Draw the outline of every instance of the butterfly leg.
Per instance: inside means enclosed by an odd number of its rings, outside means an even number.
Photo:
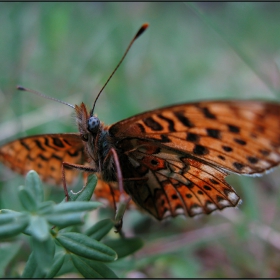
[[[123,222],[123,216],[131,198],[129,197],[127,200],[125,197],[123,183],[123,178],[120,164],[118,156],[116,150],[113,148],[111,148],[109,152],[108,157],[110,154],[113,158],[115,164],[117,175],[118,182],[120,194],[119,203],[119,207],[120,208],[116,209],[115,221],[115,225],[116,231],[114,232],[120,232]]]
[[[69,196],[66,184],[65,171],[66,168],[71,168],[76,169],[87,172],[92,172],[92,173],[96,172],[96,170],[90,167],[83,165],[73,164],[65,162],[63,162],[62,165],[62,178],[64,191],[66,199],[66,201],[68,201],[70,197]]]

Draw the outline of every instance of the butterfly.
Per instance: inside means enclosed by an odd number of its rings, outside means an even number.
[[[261,175],[280,164],[280,104],[272,102],[246,100],[227,100],[225,101],[204,101],[175,105],[146,112],[126,119],[109,126],[104,125],[93,113],[93,108],[89,112],[84,103],[74,106],[79,133],[49,134],[30,136],[13,141],[0,147],[0,161],[18,173],[25,174],[31,169],[37,170],[43,181],[56,184],[63,182],[64,188],[76,178],[79,170],[98,174],[100,181],[95,194],[98,199],[106,199],[112,204],[118,201],[123,193],[127,194],[138,207],[160,220],[170,216],[174,217],[181,214],[192,217],[199,214],[206,214],[229,207],[235,207],[241,199],[225,179],[229,173],[248,175]],[[146,29],[148,25],[143,25],[134,39]]]

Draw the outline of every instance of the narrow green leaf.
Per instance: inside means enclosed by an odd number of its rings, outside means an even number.
[[[112,278],[110,279],[118,278],[116,274],[109,268],[104,264],[100,262],[91,260],[71,254],[71,258],[77,270],[86,278]]]
[[[97,261],[95,261],[80,257],[81,259],[91,267],[98,273],[103,277],[106,278],[118,278],[117,276],[108,266],[101,262]]]
[[[28,232],[36,239],[40,241],[46,241],[50,236],[49,230],[49,226],[45,218],[40,216],[31,216],[30,223],[28,228]]]
[[[32,170],[30,170],[27,174],[25,180],[25,185],[26,189],[30,190],[37,202],[43,202],[44,198],[44,192],[42,187],[42,183],[40,178],[36,171]]]
[[[102,206],[102,204],[98,202],[94,202],[76,201],[74,202],[72,201],[68,202],[63,202],[54,206],[53,209],[53,214],[55,213],[59,214],[60,213],[66,213],[85,211],[89,211],[95,209],[96,209],[101,206]]]
[[[64,227],[77,224],[80,224],[84,222],[83,217],[84,219],[85,211],[89,211],[98,208],[101,204],[98,202],[92,202],[74,201],[76,202],[71,202],[61,203],[53,207],[53,210],[51,214],[45,215],[45,217],[48,221],[48,222],[52,224],[60,227]]]
[[[88,176],[88,177],[86,186],[78,193],[69,192],[70,200],[73,201],[89,201],[92,197],[93,193],[97,183],[97,179],[96,175],[92,174]]]
[[[30,190],[25,188],[24,186],[20,186],[19,189],[19,198],[22,205],[27,211],[31,212],[35,212],[37,209],[37,203],[33,195]]]
[[[42,278],[44,277],[46,273],[45,273],[39,268],[37,264],[36,259],[34,252],[32,252],[29,256],[28,260],[26,264],[22,275],[21,278]]]
[[[113,261],[117,259],[117,254],[112,249],[105,245],[85,235],[78,233],[71,232],[67,232],[57,236],[57,240],[68,250],[74,253],[83,257],[95,260],[107,262]]]
[[[114,224],[114,222],[110,219],[105,219],[98,222],[94,225],[88,229],[87,229],[85,233],[88,237],[89,236],[94,239],[99,241],[100,240],[113,228]]]
[[[84,221],[85,212],[77,212],[75,213],[66,213],[58,215],[59,214],[53,214],[44,216],[49,223],[57,226],[61,228],[73,225],[82,224]]]
[[[102,276],[91,267],[84,262],[79,256],[72,254],[71,257],[71,259],[74,265],[79,272],[86,278],[103,278]]]
[[[7,214],[0,215],[1,226],[0,227],[0,238],[2,239],[11,237],[16,235],[20,233],[28,226],[29,220],[29,216],[25,214],[17,215],[18,214],[15,215],[11,213]],[[3,216],[8,216],[9,214],[9,217],[5,217]]]
[[[53,262],[53,259],[55,250],[55,246],[54,239],[50,236],[47,240],[43,241],[39,241],[38,239],[34,238],[32,238],[32,245],[35,258],[38,266],[44,273],[48,273],[49,269],[50,269]]]
[[[60,254],[56,254],[54,258],[53,263],[47,275],[46,274],[46,278],[54,278],[57,274],[62,266],[65,259],[65,254],[63,253],[58,253]]]
[[[122,258],[128,255],[130,255],[134,253],[136,251],[140,249],[143,245],[143,241],[139,238],[134,237],[134,238],[117,239],[113,240],[108,240],[104,241],[104,245],[105,244],[117,252],[119,258]]]
[[[26,214],[23,214],[19,212],[13,211],[7,212],[3,211],[7,209],[3,209],[2,211],[1,209],[0,220],[0,227],[3,224],[11,223],[12,222],[23,217],[24,216],[26,216]]]
[[[60,244],[58,247],[63,249],[65,254],[64,259],[64,261],[61,268],[60,269],[57,273],[56,277],[60,277],[66,274],[71,273],[79,273],[73,264],[72,259],[71,260],[72,253],[68,252],[63,246],[62,248]]]

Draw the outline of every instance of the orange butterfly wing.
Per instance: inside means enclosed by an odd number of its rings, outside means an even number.
[[[14,171],[24,175],[31,169],[35,170],[40,176],[43,181],[51,184],[62,185],[62,162],[85,165],[87,162],[87,157],[84,151],[84,144],[81,139],[79,134],[71,133],[63,134],[48,134],[25,137],[8,143],[0,148],[0,161]],[[99,200],[106,200],[106,203],[113,207],[114,207],[114,200],[118,203],[120,194],[118,189],[115,187],[110,188],[108,184],[99,178],[94,194],[95,198]],[[66,172],[66,180],[68,186],[73,183],[81,171],[73,168],[68,168]]]
[[[0,161],[13,170],[23,175],[25,175],[29,170],[33,169],[39,173],[43,181],[53,184],[60,185],[62,184],[62,173],[61,169],[63,160],[65,162],[77,164],[84,164],[86,161],[86,156],[84,152],[84,145],[80,138],[79,134],[72,134],[48,134],[26,137],[11,142],[1,147],[0,152]],[[77,176],[79,171],[74,169],[67,169],[66,183],[71,184]]]
[[[121,164],[125,178],[131,178],[125,186],[126,190],[137,204],[159,219],[184,213],[190,216],[203,213],[208,214],[214,210],[237,205],[239,198],[232,188],[224,181],[229,171],[241,174],[260,174],[279,164],[280,160],[280,105],[270,103],[254,101],[212,101],[173,106],[144,113],[117,123],[110,127],[109,132],[115,139],[117,149],[127,157],[123,159],[120,154]],[[133,180],[133,178],[144,178],[141,180]]]
[[[192,103],[168,107],[140,114],[115,124],[110,129],[110,133],[116,137],[118,142],[122,139],[134,137],[138,139],[143,139],[153,141],[167,147],[185,152],[216,166],[240,174],[260,174],[269,169],[279,164],[280,158],[280,105],[272,103],[257,101],[210,101],[206,102]]]

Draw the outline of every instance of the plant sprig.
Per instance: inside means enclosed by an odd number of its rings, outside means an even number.
[[[117,278],[115,274],[106,264],[114,261],[118,259],[118,255],[116,251],[104,243],[100,241],[114,226],[114,221],[110,219],[101,220],[91,227],[84,233],[76,232],[72,232],[72,226],[83,224],[86,213],[99,208],[102,204],[91,200],[97,181],[96,176],[92,175],[89,176],[87,185],[77,194],[71,194],[70,201],[56,204],[52,201],[44,201],[44,194],[41,181],[38,175],[35,171],[31,171],[26,175],[25,185],[18,188],[19,199],[25,211],[20,212],[7,209],[0,210],[0,241],[6,241],[22,233],[29,236],[32,249],[23,272],[22,277],[27,278],[35,278],[53,277],[60,275],[60,271],[65,263],[71,261],[72,265],[72,270],[78,272],[85,277],[96,278],[94,277]],[[129,239],[120,239],[125,252],[121,252],[122,257],[131,254],[142,246],[142,241],[137,238],[131,238]],[[116,241],[111,240],[112,247],[121,248],[116,243]]]

